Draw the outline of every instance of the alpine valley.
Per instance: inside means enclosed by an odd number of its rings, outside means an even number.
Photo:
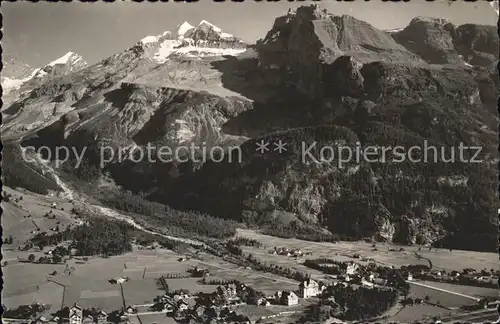
[[[328,239],[357,240],[366,238],[407,245],[423,245],[490,252],[497,251],[498,114],[497,110],[498,84],[497,69],[499,42],[496,26],[468,24],[457,26],[443,19],[417,17],[401,30],[384,31],[350,16],[333,14],[312,6],[303,6],[276,19],[271,30],[254,44],[249,44],[206,21],[194,25],[184,22],[176,30],[146,37],[120,52],[89,66],[79,54],[71,52],[41,68],[33,68],[4,55],[2,125],[4,184],[46,194],[48,189],[86,193],[110,207],[150,216],[143,221],[150,226],[164,226],[164,219],[143,206],[166,206],[180,213],[205,215],[206,225],[215,224],[221,236],[235,234],[230,231],[234,226],[246,226],[271,235],[316,240]],[[303,143],[309,145],[326,146],[397,147],[434,146],[427,163],[350,161],[339,167],[336,158],[330,163],[303,163],[301,153]],[[190,144],[242,148],[242,161],[234,164],[227,153],[223,161],[151,162],[132,162],[131,148],[167,146],[173,148]],[[84,163],[74,168],[77,159],[73,157],[57,169],[55,161],[47,164],[36,158],[27,163],[21,156],[28,146],[43,146],[57,147],[64,146],[86,151]],[[447,162],[437,158],[442,147],[448,160],[461,143],[468,147],[482,147],[475,159],[482,163]],[[255,150],[261,141],[272,143],[286,141],[286,151],[261,154]],[[113,157],[101,168],[100,153],[104,145]],[[183,222],[167,224],[181,228],[189,235]],[[466,158],[472,158],[476,151],[465,151]]]

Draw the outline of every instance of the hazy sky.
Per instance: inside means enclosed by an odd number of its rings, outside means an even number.
[[[225,31],[243,39],[252,42],[264,36],[271,27],[275,18],[286,13],[288,8],[299,6],[298,2],[292,3],[285,0],[277,3],[257,2],[251,0],[241,3],[218,3],[208,0],[201,0],[197,3],[136,3],[130,2],[100,3],[57,3],[5,2],[1,5],[4,27],[4,38],[1,42],[5,52],[34,67],[41,66],[70,51],[80,53],[88,63],[92,63],[124,49],[147,35],[157,35],[166,30],[172,30],[183,21],[187,21],[194,25],[205,19],[220,27]],[[432,3],[416,0],[406,3],[384,3],[380,0],[347,2],[342,2],[323,0],[318,4],[331,12],[341,14],[349,14],[366,21],[381,29],[404,27],[414,16],[429,16],[446,18],[456,24],[471,23],[495,25],[498,18],[487,2],[469,3],[460,0],[450,5],[444,0]]]

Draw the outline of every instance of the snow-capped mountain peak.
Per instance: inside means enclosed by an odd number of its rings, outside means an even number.
[[[143,44],[154,43],[158,41],[158,36],[147,36],[142,39],[141,40],[141,41]]]
[[[211,23],[205,20],[202,20],[196,29],[198,30],[202,30],[206,33],[209,33],[210,31],[220,37],[220,38],[227,39],[235,38],[233,35],[223,32],[222,29]]]
[[[34,77],[43,77],[48,74],[56,76],[73,72],[77,71],[86,67],[87,65],[82,56],[76,53],[70,51],[65,54],[57,59],[49,63],[42,68],[36,71]]]
[[[67,52],[66,54],[51,62],[46,65],[51,66],[53,66],[59,64],[65,64],[67,63],[74,58],[79,59],[81,59],[81,56],[73,52]]]
[[[213,24],[205,20],[202,20],[199,24],[198,26],[205,26],[203,25],[210,27],[214,30],[217,31],[221,31],[221,29]]]
[[[34,69],[31,74],[23,78],[7,78],[9,77],[2,78],[2,86],[5,94],[19,89],[26,84],[38,84],[48,77],[55,77],[59,76],[80,70],[86,67],[87,65],[82,56],[73,52],[67,52],[67,53],[53,61],[52,61],[41,68]]]
[[[177,26],[175,33],[168,31],[156,36],[148,36],[144,38],[137,44],[146,51],[146,56],[156,63],[164,63],[169,57],[177,56],[200,57],[209,56],[238,55],[245,51],[248,46],[243,41],[230,34],[223,32],[222,29],[203,19],[196,27],[186,21]]]
[[[185,35],[186,33],[187,32],[195,27],[190,24],[186,21],[177,27],[177,36],[180,37]]]

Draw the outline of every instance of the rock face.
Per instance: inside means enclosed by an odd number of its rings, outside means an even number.
[[[273,213],[278,212],[304,225],[321,226],[333,232],[354,237],[372,236],[380,240],[412,244],[429,244],[468,230],[470,210],[476,210],[476,228],[491,241],[495,236],[488,214],[495,214],[494,180],[487,180],[486,173],[495,179],[492,161],[497,161],[495,125],[498,121],[495,111],[498,89],[492,90],[498,81],[483,67],[471,68],[465,64],[455,46],[462,27],[455,28],[442,21],[418,18],[407,27],[430,46],[412,54],[388,38],[374,28],[358,22],[345,31],[337,26],[347,26],[354,18],[337,17],[309,8],[302,8],[276,20],[274,27],[257,47],[261,72],[275,82],[277,91],[285,91],[278,84],[288,84],[290,93],[298,92],[313,103],[303,105],[302,119],[312,125],[326,123],[336,124],[332,129],[319,126],[291,129],[292,123],[280,126],[283,131],[260,137],[242,145],[247,149],[243,163],[238,165],[214,163],[205,165],[196,173],[178,178],[170,191],[166,189],[157,199],[168,202],[182,208],[196,208],[217,215],[257,224],[267,223]],[[353,164],[338,168],[335,162],[302,164],[298,147],[302,140],[326,139],[327,147],[346,139],[338,133],[350,133],[348,144],[359,139],[361,146],[410,147],[431,146],[457,148],[460,142],[483,147],[481,154],[486,162],[480,165],[454,162],[452,166],[443,160],[425,164],[408,162],[390,164],[379,162]],[[274,144],[280,139],[295,147],[285,154],[266,153],[264,157],[250,151],[261,140]],[[439,179],[444,175],[467,175],[467,185],[444,191]],[[481,204],[470,203],[466,209],[456,208],[456,201],[468,201],[480,191],[483,199]],[[424,39],[440,39],[436,34],[441,28],[451,35],[443,44]],[[376,58],[379,51],[385,51],[399,59]],[[436,204],[441,205],[439,212],[427,212]],[[377,50],[365,43],[374,39],[377,43]],[[322,25],[329,33],[316,33]],[[372,35],[364,42],[364,33]],[[300,89],[300,84],[306,84],[310,87]],[[354,32],[361,25],[364,31]],[[427,65],[425,61],[442,64]]]
[[[221,132],[221,126],[228,120],[253,107],[250,101],[239,98],[224,98],[209,94],[170,88],[159,88],[130,83],[122,83],[120,87],[109,92],[100,99],[82,108],[77,108],[63,115],[59,120],[48,127],[38,132],[36,143],[64,143],[71,146],[80,147],[86,146],[97,150],[106,145],[110,154],[112,148],[117,150],[122,147],[130,145],[139,146],[149,143],[167,146],[174,150],[179,146],[204,144],[207,148],[236,140],[240,142],[244,140]],[[119,157],[118,152],[113,152],[114,156]]]
[[[257,44],[261,69],[273,72],[280,75],[283,84],[290,84],[296,91],[314,98],[322,94],[322,65],[331,63],[340,56],[353,56],[364,62],[380,60],[395,61],[419,61],[419,58],[394,41],[390,35],[366,23],[349,16],[337,16],[321,10],[314,6],[310,6],[291,11],[285,16],[277,18],[273,26],[264,39]]]
[[[70,52],[40,68],[32,70],[29,74],[23,73],[17,73],[18,77],[14,78],[2,78],[2,87],[5,93],[9,95],[7,99],[7,105],[11,102],[24,96],[34,89],[48,80],[66,75],[80,70],[86,67],[87,64],[80,55],[72,52]],[[27,65],[23,65],[23,71],[27,69]],[[8,68],[7,73],[11,73]]]
[[[146,50],[153,61],[157,63],[164,63],[170,58],[177,56],[190,57],[206,57],[228,55],[236,55],[245,51],[248,45],[246,43],[230,34],[224,32],[218,27],[204,20],[203,20],[195,27],[186,22],[178,26],[176,33],[168,31],[156,36],[147,36],[135,45]]]
[[[172,32],[166,32],[159,36],[147,37],[126,50],[116,54],[92,66],[83,69],[75,68],[83,61],[75,54],[68,55],[53,62],[43,69],[35,70],[34,75],[26,84],[26,92],[30,94],[21,98],[5,109],[6,116],[4,130],[8,138],[18,138],[27,134],[34,128],[47,126],[61,118],[60,112],[67,112],[77,108],[89,108],[88,111],[95,111],[93,107],[98,103],[105,101],[105,96],[112,96],[115,90],[122,88],[121,83],[140,84],[150,85],[157,88],[180,88],[196,91],[208,91],[222,97],[229,96],[242,96],[235,92],[224,88],[221,81],[222,73],[216,66],[218,60],[223,60],[219,55],[244,52],[247,45],[221,31],[217,27],[203,23],[199,27],[183,30],[183,33],[192,33],[198,43],[212,38],[215,31],[220,35],[219,45],[183,46],[183,40],[195,41],[183,34],[172,40]],[[175,47],[171,51],[161,52],[170,42],[175,42]],[[239,48],[227,48],[223,46],[237,43]],[[228,65],[238,65],[240,61],[230,61]],[[200,54],[205,49],[209,51]],[[163,55],[160,60],[158,55]],[[62,111],[61,106],[66,107]]]
[[[498,50],[499,46],[496,26],[492,26],[468,24],[462,25],[457,27],[448,21],[441,19],[418,17],[413,19],[406,28],[398,32],[392,34],[395,40],[410,51],[416,54],[429,63],[434,64],[466,64],[476,66],[482,66],[491,67],[498,59]]]
[[[131,190],[149,192],[148,198],[181,208],[194,209],[256,225],[291,223],[341,234],[350,238],[374,237],[379,240],[413,244],[460,241],[472,233],[478,233],[483,250],[496,250],[496,209],[497,115],[498,78],[489,63],[498,39],[488,26],[466,25],[456,27],[441,20],[416,18],[404,30],[387,33],[349,16],[336,16],[311,6],[300,8],[278,19],[263,40],[250,47],[204,20],[196,27],[184,22],[177,31],[147,37],[126,50],[84,69],[46,80],[7,108],[3,139],[9,141],[23,139],[22,145],[60,145],[88,146],[96,154],[103,145],[110,146],[115,153],[121,149],[126,162],[109,161],[105,168],[119,185]],[[166,145],[173,149],[182,145],[203,145],[209,148],[222,145],[224,151],[221,161],[193,161],[169,163],[131,162],[131,148]],[[460,143],[466,146],[483,148],[477,157],[483,163],[449,162],[452,149],[458,157]],[[374,147],[390,148],[388,154],[373,160],[359,152]],[[421,158],[416,162],[408,159],[408,149],[421,148],[412,158]],[[260,142],[268,143],[269,152],[256,151]],[[462,157],[470,160],[476,151],[466,151]],[[279,142],[286,143],[285,150],[278,152]],[[403,148],[402,155],[390,150],[397,147]]]

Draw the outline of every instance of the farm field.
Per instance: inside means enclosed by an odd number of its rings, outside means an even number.
[[[23,189],[14,189],[4,186],[3,190],[7,194],[12,195],[9,202],[2,201],[2,224],[4,233],[14,237],[13,246],[24,241],[34,235],[30,232],[38,230],[50,233],[52,228],[59,226],[60,229],[64,229],[69,225],[78,224],[79,220],[75,219],[75,215],[70,215],[70,211],[74,206],[69,200],[49,195],[45,196],[29,192]],[[51,211],[55,218],[51,220],[43,215]],[[23,199],[16,203],[13,199],[21,197]],[[56,203],[56,208],[51,208],[51,203]],[[8,250],[10,246],[4,246],[3,249]]]
[[[391,322],[407,323],[414,322],[420,319],[431,319],[436,316],[441,317],[449,316],[457,313],[443,308],[424,304],[422,305],[408,306],[403,308],[402,310],[395,315],[385,320],[386,323]]]
[[[427,296],[429,296],[429,302],[435,304],[439,304],[444,307],[451,308],[458,308],[465,305],[476,305],[477,301],[473,300],[473,299],[444,292],[420,286],[411,285],[410,290],[410,296],[417,298],[423,299]]]
[[[442,289],[448,290],[459,293],[465,294],[470,296],[479,298],[490,297],[499,297],[499,290],[492,288],[477,287],[460,285],[455,284],[435,282],[429,281],[418,281],[424,284]]]
[[[398,266],[412,264],[418,264],[429,265],[428,261],[417,257],[415,253],[417,253],[424,258],[429,258],[433,264],[433,268],[449,270],[461,270],[465,268],[473,268],[477,270],[494,268],[498,268],[498,255],[495,253],[490,253],[455,250],[451,251],[444,249],[433,249],[428,252],[428,248],[422,247],[420,252],[418,246],[406,247],[390,244],[380,243],[376,243],[377,251],[373,251],[372,243],[360,242],[340,242],[336,243],[318,242],[312,242],[294,239],[279,238],[261,234],[253,230],[243,229],[238,229],[238,236],[250,238],[254,239],[263,243],[265,251],[277,247],[284,247],[300,249],[304,252],[310,252],[312,256],[306,256],[306,258],[319,258],[323,257],[332,258],[341,261],[349,261],[356,260],[350,257],[356,253],[365,258],[372,258],[377,262],[388,265]],[[399,252],[399,248],[403,248],[404,251]],[[397,251],[388,251],[392,249]]]
[[[26,290],[24,294],[20,290],[18,294],[6,295],[2,295],[2,303],[9,308],[14,308],[20,305],[28,305],[37,302],[46,305],[46,311],[41,314],[46,315],[56,312],[61,308],[63,301],[64,289],[65,288],[53,282],[46,282],[33,287],[30,291]]]
[[[306,272],[310,274],[312,279],[319,280],[325,280],[325,274],[320,271],[309,268],[303,265],[302,262],[308,257],[304,257],[296,259],[292,257],[281,255],[275,255],[268,253],[268,251],[261,248],[249,247],[243,246],[242,249],[246,255],[250,253],[259,259],[266,262],[268,264],[272,264],[289,268],[297,271]],[[342,256],[334,255],[329,257],[339,261],[349,261],[353,259]]]
[[[18,294],[18,293],[36,286],[47,282],[50,277],[49,274],[54,271],[63,272],[65,267],[64,265],[46,264],[32,264],[12,261],[8,265],[3,267],[2,271],[5,278],[9,279],[4,281],[3,296],[8,296]],[[13,253],[4,253],[4,259],[14,258]],[[30,254],[25,252],[21,252],[17,255],[21,254],[25,259]]]
[[[155,279],[140,279],[138,280],[133,280],[126,282],[122,284],[125,303],[125,305],[135,305],[148,304],[152,303],[153,298],[159,295],[164,295],[164,290],[157,284]]]
[[[3,269],[8,278],[4,292],[7,307],[12,307],[38,300],[46,300],[40,296],[45,290],[37,288],[49,283],[60,287],[61,295],[46,293],[51,298],[49,303],[57,305],[57,310],[62,306],[70,306],[77,302],[84,307],[95,307],[108,311],[120,309],[124,306],[152,303],[154,297],[163,294],[163,290],[156,281],[162,274],[175,273],[187,273],[188,269],[196,266],[209,269],[211,275],[207,278],[235,279],[254,287],[270,295],[281,289],[297,289],[298,282],[270,274],[263,274],[252,270],[248,270],[220,260],[210,255],[199,253],[203,260],[189,259],[183,262],[178,261],[179,255],[171,250],[159,249],[155,251],[137,250],[123,255],[108,258],[94,257],[85,261],[75,258],[66,261],[67,265],[37,264],[13,262]],[[215,291],[217,285],[206,285],[199,282],[201,278],[188,277],[176,279],[166,279],[170,290],[187,289],[192,293],[201,292],[209,293]],[[130,281],[123,283],[123,298],[118,284],[111,284],[109,280],[117,277],[128,277]],[[30,252],[9,252],[5,257],[13,259],[18,257],[27,258]],[[66,267],[73,269],[70,276],[64,273]],[[55,270],[57,275],[49,276]],[[64,288],[64,301],[61,293]]]
[[[145,315],[141,315],[133,316],[129,317],[132,319],[132,323],[138,323],[144,324],[148,323],[149,324],[153,323],[170,324],[177,324],[177,323],[172,317],[168,317],[164,314],[147,314]]]

